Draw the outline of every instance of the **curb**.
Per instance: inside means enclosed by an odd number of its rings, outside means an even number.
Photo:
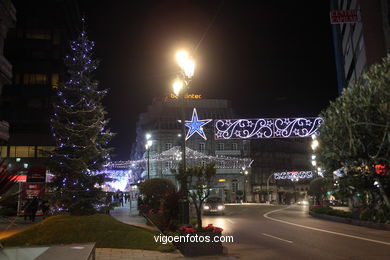
[[[323,214],[316,213],[312,211],[308,211],[310,216],[318,218],[333,221],[349,224],[359,226],[363,226],[369,228],[383,230],[389,230],[390,232],[390,224],[381,223],[377,223],[368,221],[359,220],[334,216]]]

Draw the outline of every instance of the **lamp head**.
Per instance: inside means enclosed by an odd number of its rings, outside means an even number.
[[[173,87],[173,91],[176,96],[179,96],[180,93],[183,88],[183,84],[184,85],[182,80],[178,79],[176,79],[173,84],[172,87]]]

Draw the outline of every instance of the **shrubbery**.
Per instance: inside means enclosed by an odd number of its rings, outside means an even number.
[[[352,214],[353,213],[340,210],[337,210],[332,208],[328,206],[324,206],[326,207],[310,207],[310,211],[315,212],[313,213],[323,214],[340,217],[348,218],[352,218]]]

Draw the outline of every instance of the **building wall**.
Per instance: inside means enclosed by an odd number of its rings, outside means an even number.
[[[16,17],[16,12],[15,8],[12,3],[8,0],[0,1],[0,96],[4,85],[11,83],[12,77],[12,66],[10,62],[5,58],[4,53],[4,43],[8,33],[9,29],[15,27]],[[0,121],[0,142],[6,142],[9,138],[9,123],[5,121]],[[1,116],[0,119],[4,119]]]
[[[345,87],[350,85],[359,80],[361,74],[372,64],[380,62],[383,57],[389,52],[390,48],[389,4],[390,0],[331,0],[331,10],[359,10],[361,19],[358,23],[354,23],[336,24],[332,26],[334,41],[336,64],[338,76],[339,92]]]
[[[150,156],[161,153],[168,150],[172,147],[181,145],[181,127],[177,120],[180,118],[180,109],[178,100],[169,97],[161,99],[155,99],[146,112],[140,115],[137,124],[137,131],[136,144],[133,148],[132,155],[134,156],[132,160],[139,159],[142,157],[147,158],[147,154],[145,150],[145,134],[149,133],[152,137],[153,144],[150,150]],[[245,157],[250,157],[250,148],[248,140],[215,140],[213,133],[213,124],[211,122],[204,127],[205,134],[208,140],[205,140],[195,133],[185,144],[190,149],[214,156]],[[196,108],[199,119],[213,119],[234,118],[235,114],[228,100],[210,99],[186,99],[185,118],[187,120],[191,119],[193,108]],[[217,170],[217,175],[214,182],[214,193],[225,198],[228,202],[234,200],[236,190],[244,190],[244,175],[241,169],[231,169],[223,168]],[[150,162],[150,174],[151,178],[162,177],[168,178],[175,182],[174,176],[172,175],[166,162]],[[223,182],[217,182],[221,179],[226,180]],[[144,176],[147,175],[145,168]],[[248,185],[248,191],[250,190]]]
[[[12,71],[13,79],[4,86],[1,98],[1,117],[10,123],[10,136],[7,145],[1,147],[2,157],[8,157],[16,163],[16,158],[20,158],[22,164],[41,164],[43,159],[40,150],[50,150],[55,146],[55,142],[51,134],[49,122],[55,94],[58,85],[65,75],[65,69],[63,59],[68,48],[70,40],[76,37],[80,20],[77,2],[73,0],[67,1],[63,0],[57,1],[44,0],[38,1],[14,1],[17,12],[17,20],[16,27],[10,30],[4,45],[4,53],[6,57],[13,65]],[[34,152],[25,152],[30,150]]]
[[[251,157],[254,161],[252,165],[252,171],[251,180],[254,196],[254,200],[260,202],[265,202],[267,199],[267,192],[269,191],[272,196],[272,199],[278,203],[290,202],[295,201],[295,196],[293,199],[291,196],[294,192],[297,186],[300,186],[299,191],[304,193],[303,196],[305,198],[308,187],[309,180],[300,181],[295,183],[289,180],[275,180],[272,176],[274,172],[291,171],[295,171],[312,170],[311,162],[311,150],[310,146],[311,138],[290,138],[288,139],[273,139],[251,140]],[[269,190],[267,188],[267,179],[269,182]]]

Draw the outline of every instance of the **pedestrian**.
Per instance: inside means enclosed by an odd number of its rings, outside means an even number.
[[[119,197],[120,201],[120,204],[123,208],[124,204],[123,201],[124,197],[123,199],[123,193],[120,193]]]
[[[33,222],[35,222],[35,216],[38,209],[39,202],[37,197],[34,197],[29,206],[30,216],[30,220]]]
[[[42,200],[41,207],[40,205],[43,215],[43,219],[45,219],[48,215],[50,207],[50,205],[48,201],[49,200],[44,200],[43,202]]]
[[[28,220],[27,219],[27,217],[29,217],[31,213],[30,212],[30,205],[31,201],[29,200],[28,200],[24,203],[23,207],[24,221]]]

